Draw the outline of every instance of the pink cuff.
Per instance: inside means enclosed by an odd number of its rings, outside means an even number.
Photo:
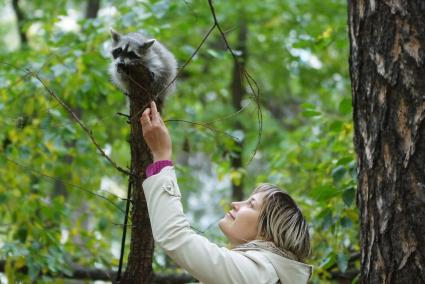
[[[171,160],[159,160],[161,161],[157,161],[149,165],[146,170],[146,176],[149,177],[153,175],[158,174],[164,167],[168,166],[172,166],[173,164]]]

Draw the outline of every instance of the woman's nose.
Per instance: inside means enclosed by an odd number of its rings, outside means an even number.
[[[232,202],[231,205],[232,208],[236,210],[239,210],[240,206],[240,202]]]

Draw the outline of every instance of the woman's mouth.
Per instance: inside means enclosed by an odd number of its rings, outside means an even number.
[[[228,214],[230,218],[234,220],[235,218],[235,216],[230,212],[226,213]]]

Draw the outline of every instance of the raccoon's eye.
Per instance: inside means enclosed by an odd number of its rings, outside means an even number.
[[[121,54],[122,50],[122,48],[117,48],[113,50],[112,53],[113,58],[115,59]]]
[[[139,56],[135,53],[136,52],[131,51],[129,52],[128,53],[128,57],[131,59],[136,59],[141,57]]]

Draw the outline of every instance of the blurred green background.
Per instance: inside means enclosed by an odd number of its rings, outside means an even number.
[[[124,214],[110,203],[86,191],[104,196],[120,207],[125,208],[127,180],[100,155],[87,135],[65,110],[28,71],[35,72],[52,91],[68,104],[93,133],[100,146],[122,167],[130,166],[129,125],[117,112],[128,113],[125,96],[111,83],[108,73],[110,36],[108,30],[112,27],[123,33],[143,29],[159,40],[175,54],[180,67],[189,59],[213,24],[208,2],[196,0],[127,1],[65,0],[48,1],[34,0],[0,0],[0,112],[0,260],[5,262],[5,270],[0,277],[0,283],[70,283],[70,281],[40,275],[48,272],[53,275],[68,274],[76,265],[87,268],[117,269]],[[358,242],[358,216],[355,204],[356,173],[352,137],[351,96],[348,68],[347,10],[345,1],[330,0],[258,1],[214,1],[218,20],[236,54],[245,46],[246,67],[259,86],[263,125],[261,143],[252,160],[258,139],[258,109],[249,86],[244,82],[243,111],[234,115],[232,84],[232,70],[235,64],[218,31],[214,31],[189,65],[180,72],[175,93],[167,98],[163,118],[196,122],[218,120],[212,124],[215,131],[180,121],[167,123],[173,138],[174,156],[185,209],[193,226],[217,243],[227,245],[217,226],[217,221],[232,201],[232,187],[242,186],[246,197],[260,181],[275,183],[289,192],[299,204],[310,224],[313,250],[309,263],[315,266],[311,283],[345,283],[356,282]],[[178,268],[158,249],[153,266],[156,272],[175,272]],[[243,144],[236,143],[223,132],[242,138]],[[237,39],[242,28],[247,28],[246,40]],[[242,158],[242,166],[235,169],[232,159]],[[22,267],[28,267],[27,273],[19,272]],[[351,280],[341,280],[343,275]]]

